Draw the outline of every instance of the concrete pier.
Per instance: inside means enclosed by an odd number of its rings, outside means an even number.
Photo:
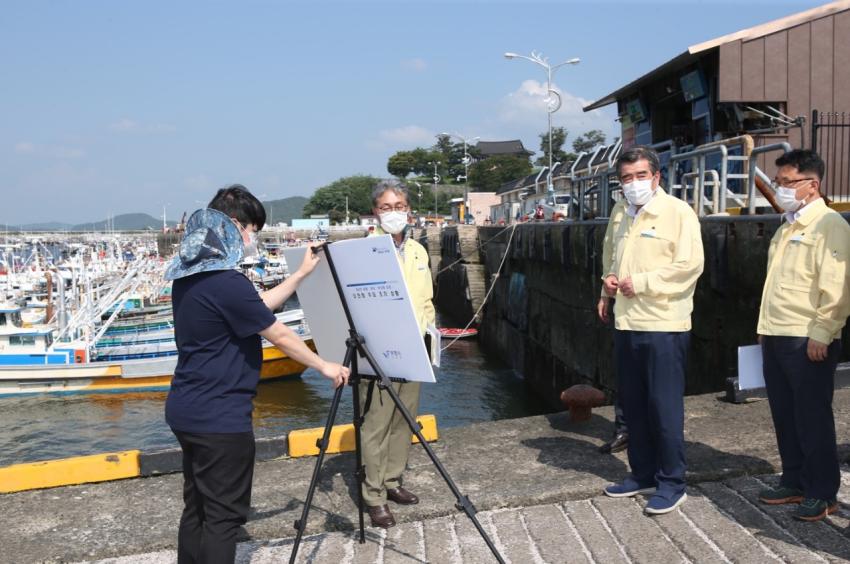
[[[840,561],[850,558],[850,541],[845,533],[850,515],[850,487],[841,493],[842,509],[826,522],[811,524],[794,523],[788,507],[764,507],[754,499],[760,487],[775,480],[778,458],[767,403],[727,404],[713,394],[686,397],[686,435],[690,497],[681,510],[659,519],[641,515],[642,500],[601,498],[601,488],[627,473],[625,455],[600,455],[596,448],[611,435],[612,408],[598,409],[588,423],[570,423],[566,413],[500,421],[444,430],[433,447],[459,487],[479,509],[481,523],[491,531],[504,555],[513,562],[644,562],[689,561],[693,562]],[[177,524],[182,506],[180,474],[1,495],[0,562],[74,562],[118,558],[109,562],[174,562]],[[351,453],[327,457],[307,529],[309,536],[302,548],[303,562],[491,562],[491,556],[465,516],[454,508],[455,500],[421,448],[414,447],[405,484],[423,498],[419,506],[393,507],[399,526],[386,532],[369,528],[369,544],[359,545],[353,541],[357,518]],[[251,515],[239,553],[241,562],[276,562],[286,559],[315,458],[273,460],[256,464]],[[850,436],[850,391],[836,391],[835,407],[838,438]],[[850,455],[850,444],[840,444],[842,461]]]
[[[528,223],[514,228],[458,226],[442,230],[441,276],[437,279],[437,307],[462,326],[471,319],[486,291],[496,282],[480,317],[479,337],[484,349],[519,371],[537,394],[552,407],[559,406],[559,392],[576,383],[588,383],[609,392],[616,388],[612,359],[612,328],[597,320],[596,305],[600,295],[602,270],[602,243],[607,223],[603,219],[576,222]],[[696,288],[686,390],[689,395],[723,390],[727,378],[737,376],[737,347],[756,343],[756,326],[770,240],[782,220],[778,215],[756,216],[720,216],[701,219],[705,266]],[[842,361],[850,359],[850,328],[844,328]],[[499,278],[493,277],[507,253]]]

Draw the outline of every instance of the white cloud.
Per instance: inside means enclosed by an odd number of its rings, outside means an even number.
[[[534,139],[534,145],[527,148],[534,150],[538,149],[536,134],[544,132],[547,126],[547,112],[549,99],[546,84],[535,80],[526,80],[514,91],[503,97],[498,103],[495,122],[490,128],[499,131],[512,131],[508,136]],[[607,110],[595,110],[585,113],[582,108],[593,101],[562,90],[555,83],[552,88],[561,96],[561,106],[553,115],[553,126],[563,126],[568,130],[569,136],[565,146],[569,147],[577,136],[589,130],[596,129],[602,130],[610,140],[619,135],[619,129],[611,112]]]
[[[165,133],[175,132],[177,128],[173,125],[164,123],[158,123],[146,124],[126,117],[112,123],[108,126],[110,130],[121,132]]]
[[[401,67],[405,70],[416,72],[423,72],[428,68],[428,63],[424,59],[418,58],[413,58],[401,61]]]
[[[530,120],[538,120],[541,115],[546,116],[549,99],[549,95],[545,84],[534,80],[525,80],[519,88],[502,99],[499,109],[499,117],[501,121],[508,123],[526,123]],[[597,111],[585,113],[582,108],[592,102],[562,90],[555,84],[552,88],[561,96],[561,106],[554,115],[552,119],[566,116],[571,118],[602,115]]]
[[[166,133],[175,132],[177,128],[174,125],[161,123],[157,123],[148,127],[148,131],[155,132],[161,132]]]
[[[31,142],[20,142],[15,145],[14,149],[15,153],[58,159],[78,159],[87,155],[83,149],[76,147],[59,146],[37,145]]]
[[[58,146],[50,149],[51,156],[60,159],[77,159],[85,156],[85,151],[79,148]]]
[[[138,123],[130,119],[126,118],[122,118],[122,119],[112,123],[109,126],[110,129],[117,131],[132,131],[137,129],[139,125]]]
[[[212,179],[208,176],[204,174],[199,174],[194,176],[184,179],[184,185],[190,190],[194,192],[205,193],[210,192],[214,186]]]
[[[390,145],[397,145],[399,149],[423,145],[430,146],[435,143],[435,133],[423,127],[416,125],[410,125],[397,128],[381,130],[378,134],[378,138],[383,144]]]

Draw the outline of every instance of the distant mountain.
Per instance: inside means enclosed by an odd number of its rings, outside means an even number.
[[[132,213],[117,215],[112,218],[111,225],[109,226],[107,220],[79,224],[69,228],[74,231],[104,231],[110,227],[115,230],[122,231],[130,231],[145,230],[149,229],[158,230],[162,228],[162,220],[144,213]],[[175,221],[166,221],[169,226],[175,225]]]
[[[302,196],[295,196],[282,199],[263,202],[267,216],[267,224],[284,222],[291,225],[293,218],[301,218],[302,216],[304,207],[309,199]]]
[[[44,222],[42,223],[35,223],[18,226],[9,226],[9,230],[21,231],[61,231],[70,230],[74,227],[72,224],[57,222]]]

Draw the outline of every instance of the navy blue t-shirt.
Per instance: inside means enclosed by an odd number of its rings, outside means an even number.
[[[171,291],[178,359],[165,408],[166,421],[173,430],[194,433],[239,433],[252,431],[252,409],[262,363],[261,337],[257,334],[272,325],[277,319],[264,303],[250,281],[236,270],[201,273],[175,280]]]

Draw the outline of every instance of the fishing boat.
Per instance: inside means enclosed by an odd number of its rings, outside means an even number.
[[[0,307],[0,396],[25,394],[114,393],[168,390],[178,358],[172,335],[168,342],[150,343],[143,341],[125,342],[123,348],[114,343],[105,349],[111,353],[98,352],[98,347],[89,348],[83,343],[53,343],[53,329],[45,327],[22,327],[20,321],[21,307]],[[263,340],[263,361],[260,377],[261,381],[298,376],[307,368]],[[278,319],[294,330],[311,350],[316,350],[301,310],[291,310],[276,315]],[[160,350],[143,349],[149,345],[158,345]],[[129,332],[119,333],[124,338],[128,338]]]
[[[466,338],[476,336],[478,333],[477,329],[473,328],[459,329],[461,328],[439,328],[438,330],[443,338],[451,339],[462,338]]]

